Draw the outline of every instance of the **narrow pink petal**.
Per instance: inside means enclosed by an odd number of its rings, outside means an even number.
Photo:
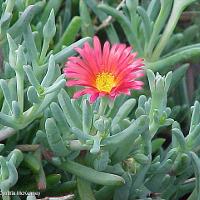
[[[93,87],[93,84],[89,82],[82,80],[68,80],[66,83],[66,85],[70,87],[73,86],[84,86]]]
[[[64,73],[67,78],[76,78],[75,76],[77,75],[77,78],[82,77],[83,78],[87,80],[92,81],[94,82],[95,80],[95,76],[90,74],[90,73],[86,71],[81,68],[77,68],[73,70],[72,68],[68,68],[64,70]]]
[[[126,47],[126,45],[124,44],[119,44],[117,47],[114,57],[113,62],[112,60],[111,70],[112,74],[114,71],[118,66],[119,60],[121,56],[122,55],[124,50]]]
[[[93,42],[94,44],[94,50],[96,62],[99,67],[102,63],[102,54],[101,45],[99,40],[98,37],[94,36]]]
[[[133,57],[134,56],[130,55],[124,60],[122,61],[124,62],[118,62],[115,73],[116,74],[120,73],[123,69],[124,70],[131,65],[134,61]]]
[[[110,45],[108,41],[106,41],[103,47],[103,55],[102,62],[103,60],[102,66],[104,67],[104,71],[106,71],[106,67],[107,65],[110,52]]]
[[[114,89],[117,91],[120,91],[126,89],[136,89],[137,90],[142,89],[143,83],[142,81],[135,81],[131,82],[127,82],[123,83]]]
[[[123,52],[120,57],[119,60],[119,64],[121,65],[127,58],[128,57],[132,54],[131,53],[132,47],[127,47]],[[134,60],[134,57],[133,58]]]
[[[88,50],[89,45],[88,43],[88,47],[86,43],[83,48],[84,49],[78,48],[76,48],[76,51],[81,55],[82,59],[82,63],[85,63],[86,66],[90,68],[93,72],[95,74],[99,73],[98,72],[95,61],[94,60],[93,56],[90,55],[90,51],[88,54]]]
[[[118,75],[117,77],[117,81],[118,83],[122,81],[129,80],[136,80],[134,79],[139,78],[143,76],[145,74],[141,72],[142,73],[139,73],[133,72],[133,70],[129,68],[127,68],[126,72],[125,70]]]
[[[75,70],[80,70],[78,71],[83,70],[86,72],[90,74],[90,76],[94,76],[93,77],[95,76],[94,72],[90,66],[83,62],[85,61],[82,60],[78,60],[77,63],[76,63],[69,61],[66,63],[66,67],[64,68],[69,69],[72,71]]]
[[[99,95],[99,93],[94,93],[94,94],[90,96],[90,103],[94,103],[98,97]]]
[[[113,93],[109,94],[113,97],[115,97],[121,94],[124,94],[130,96],[131,94],[130,90],[128,89],[122,89],[120,90],[116,90],[111,92]]]
[[[141,68],[143,65],[143,63],[137,63],[139,62],[135,63],[132,63],[132,65],[128,65],[128,66],[123,68],[123,70],[122,68],[120,72],[119,69],[116,74],[115,72],[115,76],[118,77],[129,74],[131,72],[138,71],[139,70],[143,70]]]
[[[99,97],[103,97],[109,94],[105,92],[100,92],[99,95]]]
[[[93,76],[95,76],[90,72],[92,71],[87,70],[79,65],[78,64],[70,63],[67,68],[66,66],[63,71],[64,73],[75,72],[80,73],[89,74]]]
[[[107,64],[106,69],[106,71],[110,72],[112,67],[112,65],[115,59],[114,55],[115,55],[116,50],[118,46],[117,44],[114,44],[111,49],[110,52]]]
[[[87,42],[86,42],[84,46],[84,54],[86,61],[87,59],[88,64],[90,64],[94,70],[96,74],[97,73],[100,71],[95,59],[95,55],[94,51]]]
[[[81,80],[89,83],[93,85],[94,81],[89,77],[89,78],[86,76],[82,74],[72,73],[68,73],[67,75],[66,73],[66,78],[71,79]]]
[[[96,89],[90,88],[85,88],[85,89],[75,92],[73,98],[77,99],[78,98],[81,96],[86,95],[84,94],[89,94],[93,95],[97,93]]]
[[[78,91],[74,93],[73,98],[76,99],[77,99],[81,96],[85,95],[86,94],[85,89]]]

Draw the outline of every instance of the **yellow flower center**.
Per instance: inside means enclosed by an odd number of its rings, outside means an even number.
[[[103,92],[107,92],[109,93],[115,85],[116,84],[115,82],[115,78],[111,73],[107,72],[103,72],[99,74],[98,74],[96,78],[96,86],[98,90]]]

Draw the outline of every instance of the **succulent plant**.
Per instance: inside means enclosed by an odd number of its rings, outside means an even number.
[[[53,196],[59,199],[104,200],[149,200],[154,199],[179,200],[186,195],[189,200],[200,200],[200,163],[199,154],[200,104],[198,100],[199,83],[192,101],[188,96],[185,74],[190,65],[184,62],[189,61],[200,54],[199,48],[198,23],[191,24],[183,31],[178,21],[185,9],[194,9],[197,2],[193,0],[153,0],[149,1],[127,0],[120,1],[114,0],[106,0],[101,2],[96,0],[47,0],[1,0],[0,15],[0,169],[0,189],[3,200],[16,199],[34,200]]]

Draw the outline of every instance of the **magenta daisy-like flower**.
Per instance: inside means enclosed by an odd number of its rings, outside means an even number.
[[[90,95],[90,102],[94,102],[98,97],[107,96],[113,99],[117,96],[121,94],[125,94],[130,95],[130,89],[138,90],[142,89],[143,82],[137,79],[145,75],[142,69],[143,63],[143,59],[139,58],[136,58],[137,54],[136,52],[132,53],[132,48],[128,47],[124,44],[114,44],[112,47],[109,42],[105,42],[102,50],[102,48],[99,39],[95,36],[93,40],[93,48],[86,42],[83,46],[83,48],[74,48],[80,55],[80,57],[70,57],[66,63],[64,69],[64,73],[68,80],[66,84],[68,86],[82,86],[84,88],[74,94],[74,98],[78,98],[83,95],[88,94]]]

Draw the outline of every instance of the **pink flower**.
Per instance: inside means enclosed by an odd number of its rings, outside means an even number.
[[[130,95],[130,89],[138,90],[142,89],[143,83],[142,81],[138,81],[137,79],[145,75],[142,69],[143,63],[143,59],[139,58],[136,58],[137,52],[131,53],[132,48],[128,47],[124,44],[115,44],[111,47],[110,42],[105,42],[102,50],[102,48],[99,39],[95,36],[93,40],[93,48],[86,42],[82,48],[78,48],[74,49],[80,54],[80,57],[70,57],[65,65],[64,72],[65,76],[69,79],[66,84],[68,86],[83,86],[84,88],[74,94],[74,98],[78,98],[83,95],[88,94],[90,95],[90,102],[94,102],[98,97],[107,96],[113,99],[117,96],[123,93],[124,94]]]

